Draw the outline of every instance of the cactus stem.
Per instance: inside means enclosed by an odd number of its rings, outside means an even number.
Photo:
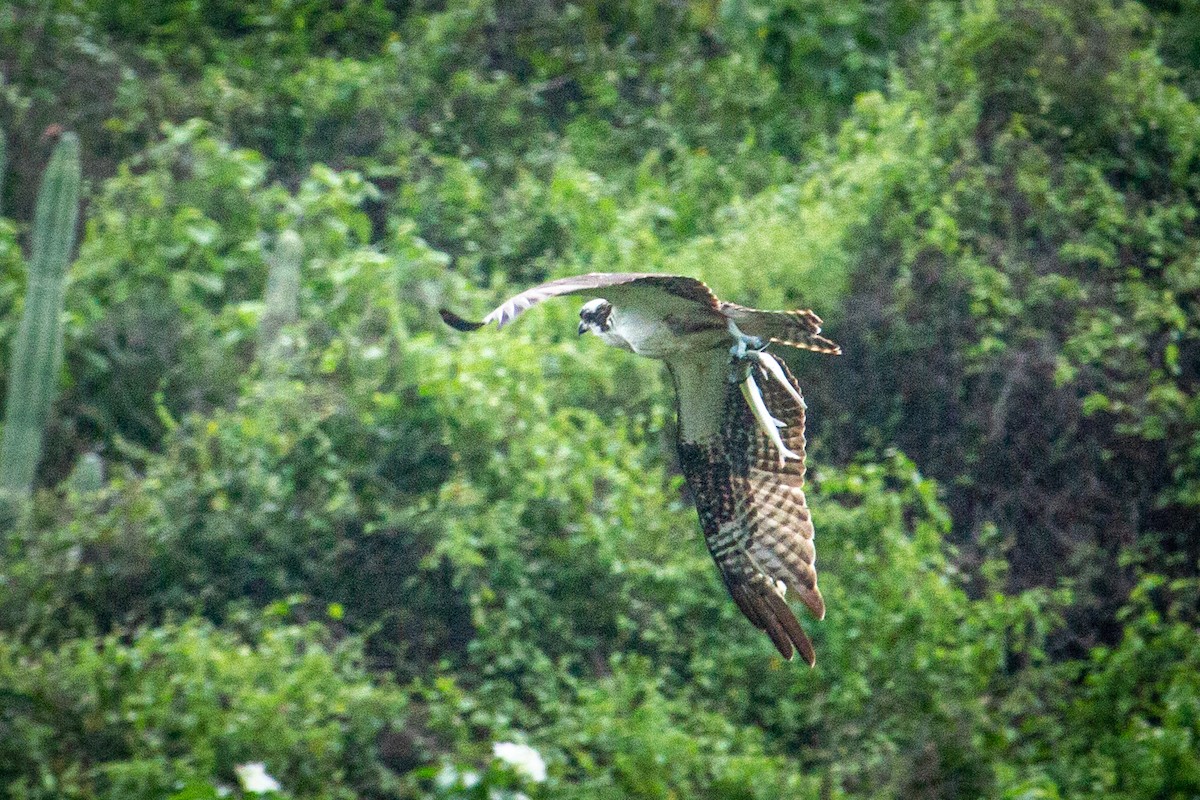
[[[62,317],[65,275],[75,243],[81,178],[79,147],[75,134],[63,134],[53,154],[39,191],[33,229],[27,288],[21,322],[13,347],[8,381],[3,433],[0,437],[0,491],[10,495],[25,496],[31,491],[49,410],[56,392],[62,358]]]

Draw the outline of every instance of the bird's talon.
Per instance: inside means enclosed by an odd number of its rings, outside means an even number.
[[[766,352],[767,343],[758,337],[745,335],[730,321],[729,330],[736,343],[731,347],[730,383],[739,383],[744,397],[760,429],[768,438],[777,450],[781,467],[788,458],[798,459],[802,458],[787,448],[778,430],[786,427],[785,423],[774,417],[767,407],[755,377],[755,364],[765,380],[774,379],[781,383],[793,398],[803,407],[803,401],[787,379],[782,367],[772,355]]]

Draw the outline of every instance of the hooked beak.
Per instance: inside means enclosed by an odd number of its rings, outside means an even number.
[[[580,321],[577,331],[578,335],[581,336],[588,330],[588,326],[586,322]]]

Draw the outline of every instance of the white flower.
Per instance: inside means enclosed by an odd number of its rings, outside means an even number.
[[[495,758],[508,764],[517,772],[537,783],[544,782],[547,776],[546,763],[539,752],[528,745],[510,742],[496,742],[493,746],[493,753]]]
[[[277,792],[281,790],[281,786],[278,781],[267,773],[263,762],[254,762],[235,766],[235,772],[244,790],[251,793],[259,794],[271,792]]]
[[[434,782],[435,786],[440,789],[445,790],[452,788],[458,780],[458,773],[452,765],[445,763],[435,777]]]

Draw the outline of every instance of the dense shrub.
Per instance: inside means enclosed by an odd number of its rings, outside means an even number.
[[[93,639],[70,640],[50,650],[31,650],[7,637],[0,638],[0,663],[4,700],[0,716],[0,777],[14,798],[215,798],[237,786],[236,766],[260,761],[283,786],[287,797],[340,798],[387,792],[397,780],[377,759],[380,734],[404,724],[407,701],[397,689],[367,675],[354,642],[333,642],[323,628],[267,625],[250,637],[216,629],[205,623],[187,622]]]
[[[973,544],[994,524],[1011,537],[1014,585],[1048,584],[1070,574],[1079,600],[1065,646],[1078,655],[1097,640],[1113,641],[1119,629],[1107,623],[1132,585],[1132,572],[1119,566],[1121,550],[1139,548],[1157,567],[1196,563],[1194,472],[1198,346],[1194,270],[1199,108],[1169,82],[1169,75],[1140,39],[1146,19],[1136,7],[1074,2],[978,9],[953,22],[891,98],[864,97],[842,137],[855,153],[874,153],[907,143],[869,233],[853,245],[860,250],[849,278],[851,298],[837,324],[849,357],[837,365],[836,392],[846,403],[847,450],[897,442],[932,475],[953,485],[949,497],[959,541]]]

